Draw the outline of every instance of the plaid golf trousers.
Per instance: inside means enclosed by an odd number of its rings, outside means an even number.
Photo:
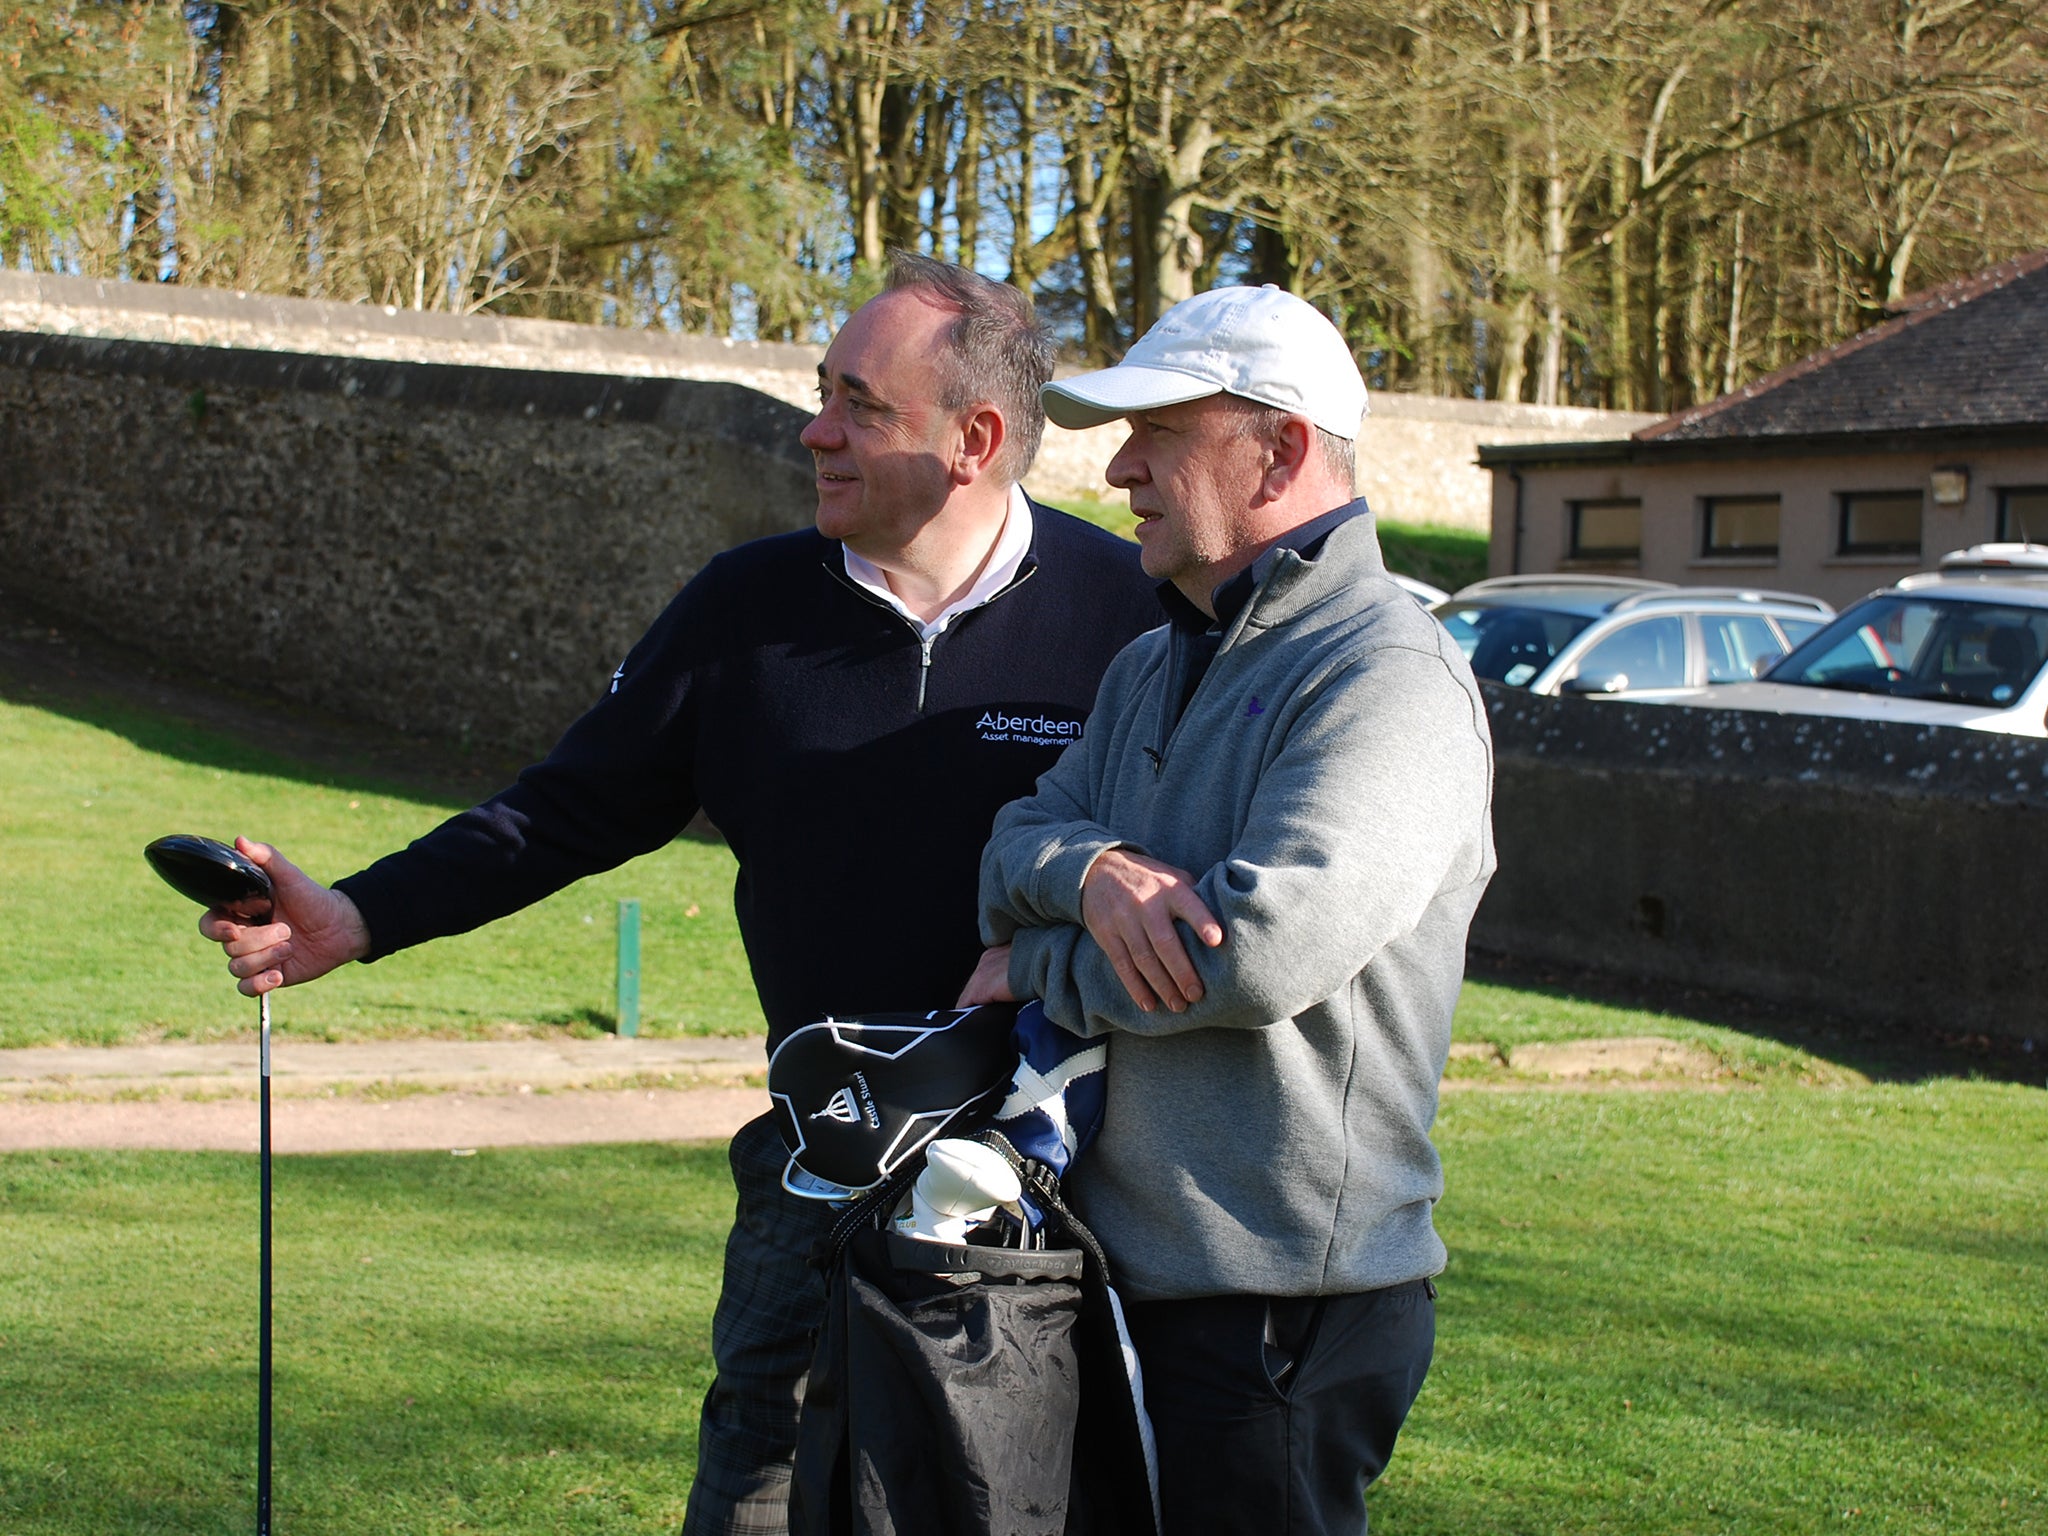
[[[713,1352],[717,1375],[703,1403],[696,1474],[683,1526],[684,1536],[785,1536],[791,1471],[803,1394],[826,1298],[822,1276],[807,1263],[813,1246],[827,1231],[836,1212],[823,1202],[799,1199],[780,1187],[788,1152],[771,1117],[763,1115],[742,1128],[731,1141],[730,1159],[737,1192],[736,1216],[727,1243],[722,1289],[713,1320]]]

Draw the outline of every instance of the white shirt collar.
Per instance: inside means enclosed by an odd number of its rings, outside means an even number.
[[[842,546],[845,572],[851,580],[892,607],[918,630],[921,638],[929,640],[942,632],[956,616],[988,602],[1014,580],[1032,544],[1033,525],[1029,502],[1019,486],[1010,487],[1009,504],[1003,528],[980,577],[966,593],[927,623],[910,612],[888,585],[884,571],[846,546]]]

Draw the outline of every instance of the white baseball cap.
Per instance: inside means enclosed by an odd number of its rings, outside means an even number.
[[[1218,288],[1187,299],[1170,308],[1115,366],[1044,385],[1041,395],[1047,417],[1062,428],[1079,429],[1105,424],[1131,414],[1226,393],[1308,418],[1319,428],[1345,440],[1355,440],[1367,408],[1367,389],[1348,346],[1333,324],[1306,301],[1273,285]]]

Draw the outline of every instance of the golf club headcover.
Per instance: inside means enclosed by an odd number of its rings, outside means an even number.
[[[794,1193],[834,1199],[847,1198],[882,1182],[915,1157],[936,1137],[964,1135],[983,1126],[1009,1090],[1018,1059],[1011,1032],[1018,1012],[1015,1004],[993,1004],[971,1009],[829,1018],[793,1031],[773,1052],[767,1072],[773,1112],[792,1159],[783,1184]]]
[[[1075,1036],[1046,1017],[1041,1003],[1032,1000],[1019,1007],[1011,1038],[1017,1057],[1009,1095],[994,1113],[993,1123],[1021,1156],[1039,1161],[1061,1178],[1100,1129],[1106,1096],[1107,1039]]]

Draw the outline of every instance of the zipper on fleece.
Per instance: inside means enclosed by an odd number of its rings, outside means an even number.
[[[850,578],[843,569],[826,560],[823,566],[833,578],[866,602],[888,613],[910,630],[919,643],[920,659],[915,709],[920,715],[924,712],[937,635],[925,636],[919,626],[898,610]],[[957,614],[952,622],[956,624],[1014,590],[1035,573],[1037,566],[1033,563],[1021,568],[1015,579],[976,607]]]

